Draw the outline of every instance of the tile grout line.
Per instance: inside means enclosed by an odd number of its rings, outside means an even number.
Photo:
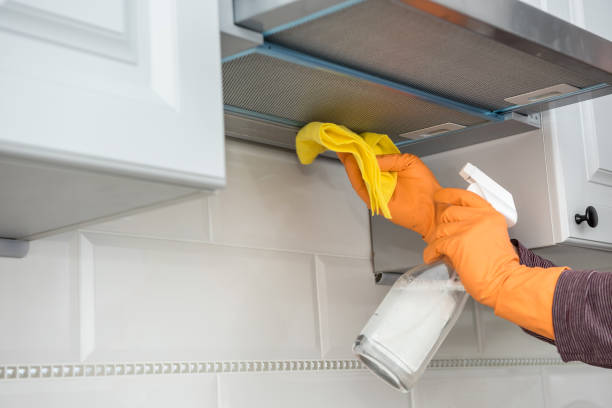
[[[62,378],[163,375],[198,374],[242,373],[283,372],[306,372],[343,371],[366,370],[359,360],[352,359],[318,360],[264,360],[220,361],[165,361],[131,362],[79,363],[73,364],[67,363],[34,365],[30,364],[20,364],[0,365],[0,380],[48,378]],[[428,368],[435,369],[464,368],[493,368],[531,366],[536,367],[566,365],[561,359],[553,358],[502,358],[498,359],[456,359],[432,360]]]
[[[328,345],[326,341],[326,337],[324,334],[324,324],[325,326],[325,332],[327,332],[327,315],[328,311],[327,302],[327,288],[323,278],[324,268],[320,260],[318,255],[314,254],[313,255],[315,282],[315,293],[316,297],[315,301],[316,307],[316,312],[318,331],[319,348],[320,356],[323,360],[325,354],[328,350]]]
[[[80,324],[71,326],[71,340],[73,345],[78,345],[76,353],[73,349],[71,352],[72,357],[81,359],[81,337],[82,339],[81,330],[82,311],[81,308],[81,282],[82,278],[80,275],[81,263],[81,251],[80,247],[81,243],[81,236],[80,231],[76,230],[70,233],[70,250],[71,264],[70,268],[72,276],[73,276],[71,284],[73,288],[73,293],[77,294],[72,301],[74,310],[72,313],[72,318]]]
[[[483,353],[485,348],[485,341],[484,324],[482,323],[481,308],[480,304],[474,300],[472,300],[473,310],[473,321],[475,333],[477,341],[477,353]]]
[[[216,408],[221,408],[222,404],[221,395],[221,386],[220,381],[221,383],[221,377],[219,373],[218,372],[215,376],[216,384]]]
[[[544,368],[540,367],[539,371],[540,383],[540,388],[542,391],[543,406],[544,408],[548,408],[550,407],[550,403],[548,395],[548,390],[546,385]]]
[[[414,387],[410,390],[409,395],[409,403],[410,403],[409,407],[412,408],[416,408],[417,406],[415,397],[416,387]]]
[[[84,361],[95,350],[95,267],[93,263],[93,247],[90,241],[82,234],[77,232],[78,240],[78,244],[77,248],[79,256],[77,265],[78,269],[79,329],[79,337],[78,341],[79,347],[79,355],[80,361]]]
[[[157,236],[142,234],[97,230],[96,229],[78,229],[78,232],[84,234],[92,234],[131,238],[164,241],[168,241],[177,243],[200,244],[220,247],[259,250],[284,253],[306,255],[313,255],[362,260],[371,260],[370,256],[360,255],[355,255],[339,254],[292,249],[286,249],[270,247],[245,245],[228,242],[218,242],[190,239]],[[214,234],[211,227],[208,231],[210,235]]]
[[[211,201],[212,201],[210,196],[207,196],[205,200],[206,204],[206,208],[208,225],[208,241],[212,243],[212,242],[216,242],[214,240],[213,215],[213,212],[211,206],[213,205]]]

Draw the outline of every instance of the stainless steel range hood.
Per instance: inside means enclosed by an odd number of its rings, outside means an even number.
[[[262,34],[263,42],[257,47],[226,57],[223,66],[224,94],[228,135],[291,148],[296,129],[313,120],[339,122],[357,131],[367,130],[389,134],[402,151],[425,155],[538,128],[540,111],[612,93],[612,43],[604,39],[516,0],[477,1],[459,0],[234,0],[234,20],[237,25]]]

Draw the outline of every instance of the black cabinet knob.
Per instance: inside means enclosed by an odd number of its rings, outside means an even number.
[[[580,214],[575,214],[575,222],[580,225],[583,221],[587,221],[587,223],[590,227],[595,228],[598,224],[598,215],[596,209],[592,206],[587,206],[586,210],[584,215]]]

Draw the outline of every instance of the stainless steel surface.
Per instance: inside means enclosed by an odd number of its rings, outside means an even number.
[[[234,20],[233,0],[219,0],[219,16],[221,36],[221,46],[222,58],[227,57],[257,46],[263,43],[263,37],[261,33],[254,31],[235,25]]]
[[[409,268],[392,271],[375,272],[375,282],[377,285],[390,286],[394,284],[396,280],[400,278]]]
[[[610,67],[612,46],[610,42],[516,0],[493,1],[465,1],[465,10],[460,14],[431,1],[412,1],[370,0],[286,29],[266,37],[267,41],[316,57],[429,91],[442,96],[475,106],[495,110],[511,106],[504,98],[563,83],[582,88],[605,82],[612,83],[612,75],[604,70]],[[469,17],[482,6],[484,12],[479,10],[478,15],[487,19],[486,11],[492,12],[492,22],[513,28],[513,33]],[[580,50],[577,44],[581,44],[593,51]],[[522,30],[523,36],[514,33]],[[583,56],[587,62],[580,62]]]
[[[29,242],[27,241],[10,239],[0,238],[0,257],[21,258],[25,257],[29,250]]]
[[[609,82],[612,71],[612,50],[610,42],[596,35],[518,0],[475,1],[457,0],[401,0],[406,4],[427,13],[536,57],[562,66],[600,82]]]
[[[242,36],[227,32],[221,31],[221,54],[222,58],[225,58],[257,46],[262,43],[260,42],[258,43],[251,40]]]
[[[483,36],[536,57],[562,66],[597,81],[608,82],[612,71],[612,52],[609,41],[518,0],[471,0],[369,0],[369,2],[388,2],[398,5],[403,4],[421,12]],[[360,1],[332,0],[234,0],[235,22],[239,25],[261,32],[309,17],[342,4],[358,4]],[[383,31],[389,29],[389,23],[378,27]],[[398,42],[407,40],[407,37],[398,37]]]
[[[239,25],[256,31],[263,32],[294,21],[320,11],[345,2],[345,0],[234,0],[234,21]]]
[[[382,216],[377,215],[370,218],[370,231],[372,250],[372,261],[375,277],[380,273],[381,284],[386,284],[382,281],[388,281],[391,285],[395,280],[395,274],[399,272],[404,272],[413,267],[423,263],[422,253],[425,248],[425,244],[420,235],[413,231],[397,225]]]

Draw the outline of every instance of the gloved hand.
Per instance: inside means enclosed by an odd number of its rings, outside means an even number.
[[[391,221],[394,223],[418,232],[427,242],[435,227],[434,223],[435,213],[433,198],[433,193],[441,188],[433,174],[419,158],[410,154],[390,154],[377,157],[381,171],[398,172],[397,184],[388,205],[392,216]],[[338,153],[339,158],[343,164],[353,188],[370,209],[368,193],[356,161],[351,154],[343,153]]]
[[[536,268],[520,265],[518,256],[510,241],[505,220],[488,202],[472,192],[451,188],[438,190],[433,197],[438,206],[447,206],[438,216],[436,229],[432,240],[424,251],[425,262],[431,263],[443,256],[447,258],[460,277],[467,292],[479,302],[494,308],[495,314],[550,339],[554,339],[552,316],[553,297],[557,281],[560,275],[568,267]]]

